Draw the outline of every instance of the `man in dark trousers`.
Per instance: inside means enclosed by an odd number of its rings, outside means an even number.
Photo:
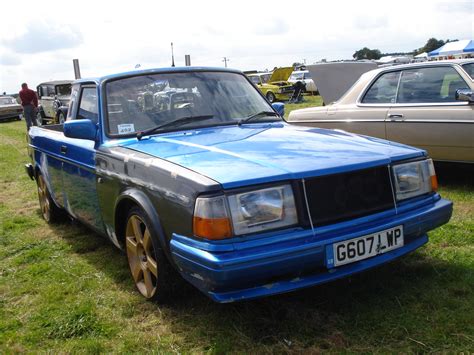
[[[28,131],[32,125],[38,126],[36,116],[38,105],[38,100],[35,91],[29,89],[27,84],[23,83],[21,86],[22,88],[19,93],[20,98],[21,100],[21,104],[23,108],[24,116]]]

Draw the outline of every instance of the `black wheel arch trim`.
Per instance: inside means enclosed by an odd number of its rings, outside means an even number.
[[[118,241],[124,246],[123,236],[119,236],[120,230],[120,223],[126,224],[125,220],[119,220],[119,214],[124,202],[128,202],[138,206],[147,214],[152,224],[151,228],[152,228],[159,240],[161,247],[169,260],[171,260],[169,252],[169,244],[165,236],[159,216],[150,199],[144,192],[136,188],[128,188],[120,194],[116,201],[114,211],[114,226]]]

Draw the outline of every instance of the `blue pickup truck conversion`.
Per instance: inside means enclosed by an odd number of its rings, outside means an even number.
[[[131,275],[138,290],[145,298],[162,301],[172,296],[173,283],[179,275],[217,302],[229,302],[291,291],[344,277],[391,261],[418,248],[428,241],[427,231],[448,222],[452,212],[452,203],[439,197],[433,163],[422,150],[384,140],[337,131],[288,125],[281,118],[282,103],[271,105],[240,71],[213,68],[169,68],[130,72],[74,82],[67,119],[64,124],[30,128],[29,134],[29,153],[33,162],[25,167],[29,176],[37,182],[40,205],[43,217],[51,224],[67,214],[107,237],[127,254]]]

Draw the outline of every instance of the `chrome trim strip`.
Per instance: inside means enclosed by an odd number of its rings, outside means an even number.
[[[316,236],[313,223],[312,221],[312,217],[310,212],[306,189],[305,184],[305,179],[303,178],[302,180],[303,190],[305,201],[306,206],[309,219],[310,225],[312,230],[313,236],[314,237]]]
[[[448,124],[454,123],[465,124],[467,123],[474,124],[474,117],[473,120],[427,120],[419,119],[413,120],[405,118],[404,120],[399,121],[395,121],[387,120],[388,123],[393,122],[398,123],[396,122],[403,123],[444,123],[442,124],[450,123]]]
[[[356,102],[357,107],[381,107],[392,108],[397,107],[395,108],[410,107],[425,107],[429,108],[434,107],[446,107],[455,106],[453,107],[462,106],[469,106],[469,102],[449,102],[417,103],[382,103],[378,104],[374,103],[368,103]]]
[[[389,174],[390,184],[391,185],[392,197],[394,202],[395,214],[398,215],[398,213],[397,202],[395,193],[394,189],[394,185],[392,179],[392,170],[390,165],[387,165],[388,170]]]
[[[448,124],[455,123],[465,124],[467,123],[474,124],[474,120],[425,120],[419,119],[413,120],[404,118],[404,120],[395,121],[389,120],[368,120],[360,119],[362,120],[354,119],[346,119],[340,120],[334,119],[328,120],[324,119],[308,120],[304,120],[286,121],[292,123],[316,123],[314,122],[323,123],[339,123],[337,122],[348,123],[354,122],[357,123],[363,122],[370,123],[386,123],[384,122],[402,123],[450,123]]]
[[[317,120],[294,120],[288,121],[286,122],[293,123],[303,123],[307,122],[311,123],[318,122],[325,123],[325,122],[329,123],[340,122],[348,123],[353,122],[363,122],[372,123],[376,122],[381,123],[385,123],[385,120],[361,120],[353,119],[355,120],[349,119],[343,119],[345,120],[337,119],[321,119]]]

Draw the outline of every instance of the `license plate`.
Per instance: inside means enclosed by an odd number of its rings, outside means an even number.
[[[382,254],[401,247],[404,245],[403,226],[400,225],[396,227],[364,236],[333,244],[332,253],[333,251],[333,263],[327,263],[335,266],[339,266],[366,259],[377,255]]]

